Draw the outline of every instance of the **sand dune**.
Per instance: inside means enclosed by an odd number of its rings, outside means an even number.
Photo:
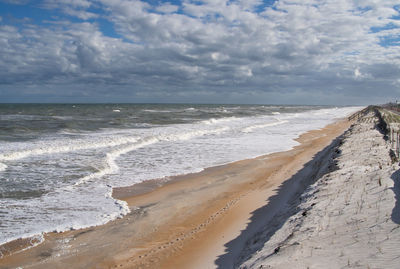
[[[389,156],[390,145],[375,127],[375,114],[369,113],[347,131],[340,146],[336,150],[336,155],[333,160],[334,166],[329,167],[327,173],[307,189],[305,193],[290,202],[287,208],[276,215],[274,219],[265,224],[264,228],[248,242],[246,247],[236,264],[239,268],[399,268],[400,260],[400,208],[399,204],[400,192],[400,171],[397,163],[393,164]]]

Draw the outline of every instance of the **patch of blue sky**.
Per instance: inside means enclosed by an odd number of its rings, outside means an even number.
[[[363,14],[367,12],[372,10],[372,7],[368,6],[364,7],[359,7],[354,11],[359,14]]]
[[[47,11],[42,9],[35,4],[17,5],[2,3],[0,1],[0,15],[3,19],[2,23],[10,25],[19,26],[25,23],[32,23],[40,25],[47,20],[51,20],[55,16],[59,16],[58,12],[51,13]]]
[[[123,40],[123,36],[116,32],[115,28],[113,23],[108,20],[103,18],[98,18],[100,19],[96,19],[96,21],[98,24],[101,32],[106,36],[114,38],[122,38]]]
[[[157,7],[168,4],[172,5],[177,6],[179,7],[177,12],[175,13],[179,13],[182,14],[182,8],[183,1],[177,0],[166,1],[164,0],[143,0],[141,1],[148,3],[152,8],[149,10],[152,12],[159,13],[161,13],[156,11]]]
[[[400,27],[392,23],[389,23],[384,26],[382,27],[371,27],[370,30],[371,33],[375,33],[380,32],[385,30],[389,30],[398,28]]]
[[[400,35],[388,35],[390,36],[385,36],[380,38],[380,40],[379,45],[383,47],[387,47],[400,46]]]
[[[398,15],[395,15],[391,17],[391,19],[398,20],[400,20],[400,5],[396,5],[393,7],[398,13]]]
[[[176,0],[165,1],[163,0],[147,0],[142,2],[147,2],[149,4],[153,6],[157,6],[169,3],[170,4],[178,6],[181,6],[183,2],[184,1]]]
[[[392,35],[388,34],[388,35],[380,37],[379,45],[383,47],[398,46],[400,45],[400,35]],[[400,27],[394,24],[394,23],[390,23],[382,27],[371,27],[370,30],[371,33],[378,33],[383,31],[395,29],[399,29]]]
[[[180,7],[176,13],[183,14],[183,9],[181,8],[183,4],[184,0],[172,0],[168,1],[160,0],[146,0],[147,3],[154,7],[156,7],[160,5],[169,3],[170,4]],[[255,12],[258,13],[262,12],[267,8],[271,7],[273,9],[274,5],[278,0],[263,0],[265,1],[261,1],[261,3],[255,7]],[[199,5],[203,5],[205,1],[197,0],[192,0],[190,4]],[[227,2],[228,4],[237,2],[237,0],[230,0]]]
[[[263,2],[256,6],[254,11],[257,13],[259,13],[263,12],[268,8],[276,9],[275,8],[275,3],[279,0],[264,0]]]
[[[27,24],[32,24],[45,27],[49,25],[49,23],[63,20],[67,20],[74,23],[78,22],[82,22],[82,20],[76,17],[70,16],[64,13],[59,9],[46,9],[36,3],[30,3],[23,5],[17,5],[0,3],[0,15],[3,19],[2,23],[6,24],[21,27]]]
[[[48,27],[53,22],[64,20],[73,23],[80,23],[86,21],[93,23],[97,23],[99,26],[99,30],[106,36],[114,38],[120,38],[127,42],[116,30],[113,23],[106,19],[106,15],[101,7],[91,7],[85,11],[99,15],[98,17],[86,20],[81,19],[75,16],[66,14],[60,9],[48,9],[44,8],[37,2],[31,2],[24,5],[18,5],[3,3],[0,2],[0,17],[2,17],[0,24],[12,25],[21,29],[28,24],[32,24],[43,27]]]
[[[182,5],[181,1],[161,1],[156,0],[152,1],[142,1],[148,3],[151,7],[148,11],[159,14],[163,14],[166,12],[159,11],[158,8],[159,7],[163,5],[169,4],[178,7],[177,11],[172,12],[170,13],[184,14],[184,13],[181,7],[182,7]]]
[[[267,10],[267,9],[271,9],[275,11],[283,12],[284,13],[288,13],[288,11],[287,10],[278,8],[276,4],[280,0],[265,0],[267,1],[263,1],[263,3],[257,7],[256,11],[257,13],[261,13]]]

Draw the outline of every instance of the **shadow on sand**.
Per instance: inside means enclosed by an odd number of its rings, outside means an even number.
[[[276,194],[270,197],[267,201],[266,205],[252,212],[250,220],[245,230],[242,230],[240,235],[225,245],[226,253],[218,257],[215,263],[217,267],[222,269],[235,268],[237,262],[244,262],[254,253],[261,249],[266,242],[269,241],[276,231],[280,229],[289,217],[299,212],[300,208],[298,206],[301,202],[301,194],[305,191],[307,187],[314,183],[325,174],[337,169],[334,158],[340,153],[338,149],[334,149],[342,142],[343,135],[334,140],[330,145],[315,155],[313,159],[304,165],[305,166],[293,176],[280,185]],[[252,247],[246,251],[249,255],[238,257],[250,241]],[[254,241],[255,235],[263,233],[263,238],[258,241]]]
[[[400,170],[398,170],[391,175],[391,179],[394,181],[394,185],[392,189],[395,195],[395,200],[396,200],[394,208],[393,208],[391,217],[392,221],[396,223],[396,224],[400,224]]]

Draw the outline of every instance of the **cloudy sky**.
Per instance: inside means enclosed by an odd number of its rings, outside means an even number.
[[[186,0],[179,1],[137,0],[0,0],[0,102],[180,102],[205,103],[320,104],[362,104],[383,103],[400,99],[400,2],[396,0]]]

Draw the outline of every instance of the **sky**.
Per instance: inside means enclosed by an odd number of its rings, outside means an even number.
[[[400,99],[400,2],[396,0],[184,0],[161,1],[157,0],[0,0],[0,103],[14,102],[101,103],[113,102],[134,103],[244,103],[267,104],[351,105],[381,104]]]

